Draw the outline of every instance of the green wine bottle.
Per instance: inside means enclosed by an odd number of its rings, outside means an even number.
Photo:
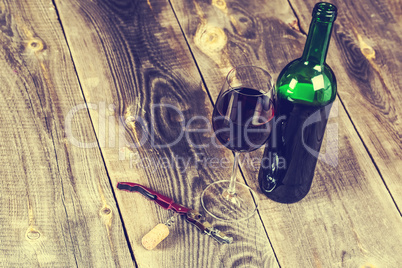
[[[332,70],[325,62],[333,25],[337,14],[337,9],[333,4],[322,2],[315,5],[307,39],[302,57],[292,61],[281,71],[276,84],[276,117],[275,126],[265,149],[259,173],[259,182],[262,192],[272,200],[283,203],[291,203],[299,201],[306,196],[310,189],[313,180],[314,172],[325,130],[330,109],[336,96],[336,79]]]

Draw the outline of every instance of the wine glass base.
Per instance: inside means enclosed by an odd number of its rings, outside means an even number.
[[[233,195],[227,191],[230,181],[228,180],[221,180],[208,185],[201,195],[201,203],[206,212],[215,218],[224,221],[238,221],[248,219],[256,212],[258,204],[258,198],[255,192],[248,186],[242,183],[236,182],[236,191]]]

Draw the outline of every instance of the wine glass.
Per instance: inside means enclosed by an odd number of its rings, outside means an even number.
[[[271,132],[274,113],[272,76],[266,71],[256,66],[238,66],[229,72],[219,95],[216,101],[212,117],[212,123],[215,134],[220,143],[234,152],[234,163],[232,173],[230,180],[221,180],[208,185],[201,195],[201,201],[202,205],[207,212],[215,218],[224,221],[236,221],[246,219],[252,216],[257,209],[258,201],[258,197],[252,189],[243,183],[236,182],[236,178],[239,156],[241,152],[249,152],[257,149],[263,145],[269,137]]]

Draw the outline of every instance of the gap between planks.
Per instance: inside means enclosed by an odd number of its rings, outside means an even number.
[[[88,109],[86,109],[94,134],[99,151],[109,182],[111,191],[116,204],[116,207],[118,212],[119,218],[122,224],[122,227],[128,248],[133,262],[137,268],[138,268],[138,264],[137,264],[127,231],[124,220],[123,220],[120,208],[116,196],[106,163],[104,157],[102,150],[100,146],[99,139],[95,130],[93,120],[90,114]],[[77,71],[76,65],[73,57],[71,52],[70,45],[67,38],[60,16],[57,5],[55,0],[51,0],[54,7],[55,12],[63,34],[70,57],[77,79],[79,86],[85,105],[88,106],[87,101],[83,90],[81,81]]]

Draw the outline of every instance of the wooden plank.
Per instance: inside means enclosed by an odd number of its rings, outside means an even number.
[[[282,267],[396,267],[402,261],[401,256],[394,254],[402,249],[401,219],[392,199],[353,126],[342,105],[336,102],[331,113],[326,135],[326,141],[321,150],[323,157],[317,166],[313,186],[308,196],[296,204],[287,205],[275,203],[266,198],[262,200],[259,211],[279,262]],[[240,64],[252,64],[261,66],[276,74],[291,60],[301,55],[306,36],[300,32],[297,19],[287,1],[267,1],[263,4],[259,1],[212,1],[212,3],[201,1],[190,2],[177,0],[171,2],[174,10],[213,98],[219,93],[218,81],[222,81],[225,73],[233,66]],[[258,188],[257,183],[258,165],[243,163],[243,172],[249,185]],[[332,43],[329,53],[342,80],[345,72],[341,67],[342,58],[333,57],[340,54]],[[311,20],[311,8],[304,12],[306,19]],[[340,81],[340,92],[346,86],[345,81]],[[260,152],[250,156],[262,157]]]
[[[2,231],[0,238],[0,262],[2,267],[133,267],[133,262],[128,248],[119,214],[98,147],[85,149],[76,146],[67,138],[70,132],[78,141],[97,142],[86,108],[72,113],[74,108],[85,103],[83,98],[60,24],[51,1],[2,1],[0,5],[1,28],[0,33],[0,76],[1,82],[0,95],[0,139],[1,143],[0,156],[1,166],[0,209],[0,224]]]
[[[229,150],[210,147],[212,130],[208,129],[212,106],[197,69],[169,3],[163,0],[146,1],[55,1],[57,6],[87,102],[97,106],[89,111],[94,123],[108,171],[115,185],[119,181],[135,181],[171,197],[178,202],[201,210],[200,195],[202,190],[213,181],[228,177],[231,169],[230,164],[233,158]],[[258,215],[241,224],[218,223],[218,227],[234,237],[235,243],[222,246],[179,218],[171,228],[170,236],[153,251],[146,251],[141,244],[141,237],[158,223],[166,221],[171,214],[137,194],[116,190],[116,194],[136,260],[139,267],[237,267],[241,266],[278,267],[277,263]],[[193,133],[184,127],[207,129],[205,133]],[[229,158],[223,169],[214,161]],[[208,146],[198,149],[196,144]],[[202,119],[190,122],[197,116]],[[169,144],[167,148],[156,146]]]
[[[402,42],[401,1],[393,0],[369,2],[362,0],[331,1],[338,6],[339,13],[333,35],[334,52],[329,55],[328,60],[337,75],[339,87],[339,95],[353,123],[382,176],[400,211],[402,207],[402,122],[402,97],[401,93],[402,67],[402,52],[400,48]],[[309,21],[309,12],[312,8],[315,1],[291,1],[296,13],[301,14],[299,18],[303,29],[307,29]]]

